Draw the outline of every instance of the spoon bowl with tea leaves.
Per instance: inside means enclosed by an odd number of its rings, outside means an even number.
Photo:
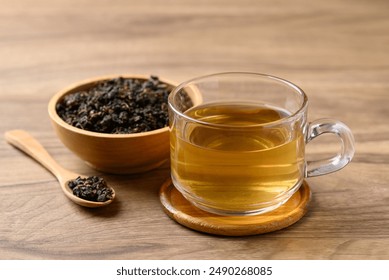
[[[38,162],[52,173],[57,178],[64,193],[68,198],[77,204],[85,207],[94,208],[108,205],[115,199],[115,193],[114,189],[108,186],[102,178],[95,176],[88,177],[68,170],[59,165],[49,154],[39,142],[27,132],[22,130],[13,130],[5,133],[5,138],[7,142],[24,152]]]

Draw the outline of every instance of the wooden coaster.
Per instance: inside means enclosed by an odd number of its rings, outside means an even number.
[[[194,206],[184,198],[181,194],[173,185],[169,178],[162,186],[160,190],[160,200],[166,213],[174,220],[182,225],[197,231],[218,235],[231,236],[243,236],[267,233],[285,228],[295,223],[303,217],[307,211],[308,205],[311,198],[311,191],[309,186],[305,180],[299,190],[284,204],[278,208],[270,212],[254,216],[222,216],[206,212]]]

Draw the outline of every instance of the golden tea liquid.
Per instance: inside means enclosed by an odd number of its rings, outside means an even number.
[[[301,128],[295,129],[291,126],[300,124],[291,124],[287,122],[270,124],[288,116],[288,112],[271,106],[261,105],[218,103],[199,106],[189,109],[185,114],[198,121],[197,123],[177,118],[172,125],[171,142],[171,156],[172,176],[175,186],[190,200],[200,207],[216,212],[232,214],[242,212],[250,213],[264,207],[271,207],[282,201],[298,187],[303,177],[304,155],[304,141]]]

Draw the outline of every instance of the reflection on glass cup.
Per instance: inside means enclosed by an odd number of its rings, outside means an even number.
[[[304,178],[327,174],[341,169],[351,161],[354,153],[354,139],[348,127],[339,121],[330,119],[321,119],[307,124],[307,96],[299,87],[285,80],[267,75],[252,73],[220,73],[197,78],[183,83],[173,90],[169,97],[171,160],[171,174],[174,186],[194,205],[206,211],[223,215],[254,215],[273,210],[287,201],[300,187]],[[341,151],[332,158],[307,162],[305,158],[305,144],[323,133],[333,133],[341,139]],[[182,106],[182,97],[186,94],[197,96],[202,101],[190,108]]]

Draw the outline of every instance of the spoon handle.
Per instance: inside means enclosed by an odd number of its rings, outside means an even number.
[[[70,172],[63,168],[54,160],[40,143],[32,136],[27,132],[23,130],[13,130],[5,132],[5,138],[8,143],[16,147],[34,159],[41,164],[58,178],[59,181],[63,181],[67,177],[66,174]]]

